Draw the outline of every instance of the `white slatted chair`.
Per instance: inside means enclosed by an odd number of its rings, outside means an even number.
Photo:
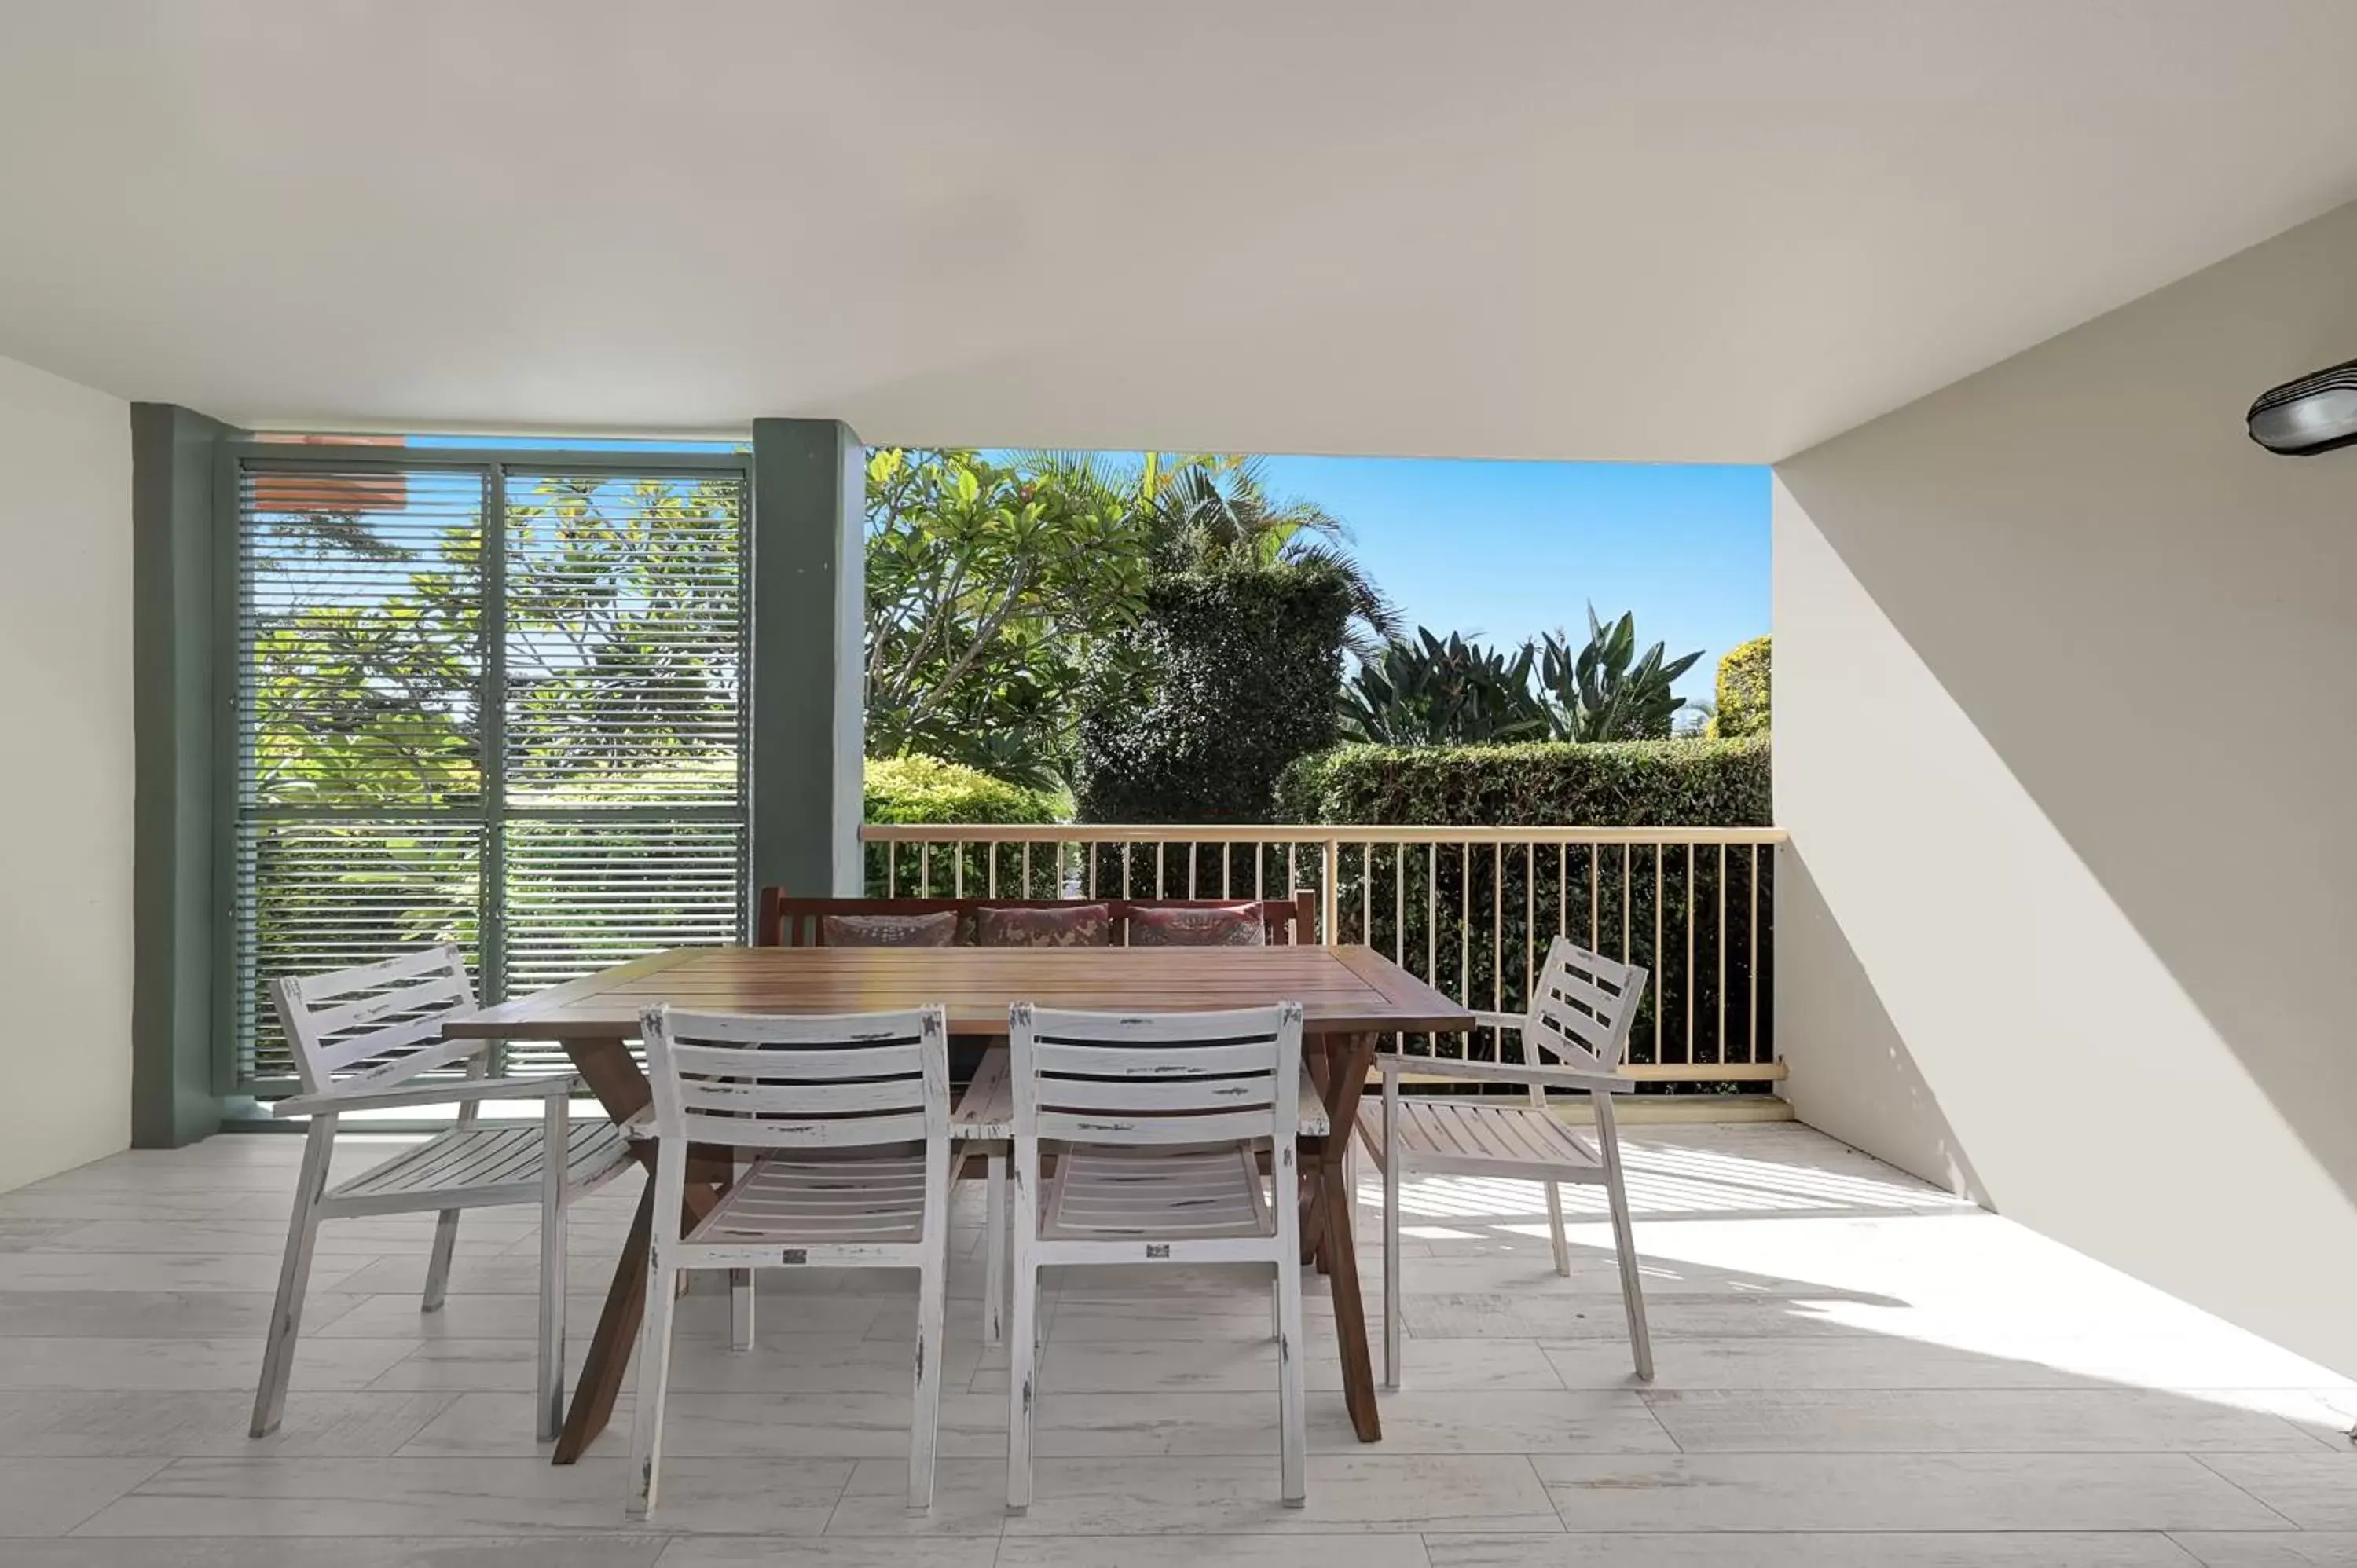
[[[1130,1015],[1045,1009],[1020,1003],[1010,1010],[1010,1067],[1015,1089],[1014,1159],[1010,1190],[1014,1305],[1011,1335],[1008,1508],[1019,1513],[1031,1500],[1040,1269],[1091,1264],[1267,1262],[1275,1267],[1282,1497],[1288,1507],[1306,1499],[1306,1437],[1297,1157],[1303,1009],[1294,1003],[1246,1010]],[[1055,1176],[1041,1189],[1042,1142],[1055,1145]],[[1273,1176],[1265,1189],[1259,1161],[1265,1144]]]
[[[274,1106],[275,1115],[309,1117],[306,1145],[250,1433],[264,1437],[280,1425],[318,1226],[328,1219],[412,1212],[438,1212],[420,1310],[432,1314],[443,1305],[461,1209],[526,1204],[540,1206],[541,1266],[536,1427],[543,1441],[554,1437],[564,1414],[565,1219],[572,1203],[632,1163],[624,1137],[603,1116],[571,1124],[567,1102],[581,1085],[574,1077],[490,1078],[492,1041],[442,1039],[443,1025],[476,1008],[461,954],[447,944],[342,972],[274,981],[272,993],[304,1091]],[[327,1184],[339,1116],[356,1111],[433,1107],[457,1104],[456,1126],[334,1187]],[[493,1099],[540,1099],[544,1112],[536,1122],[480,1126],[479,1105]],[[462,1068],[466,1077],[423,1081],[422,1074]]]
[[[1380,1110],[1362,1106],[1361,1133],[1382,1168],[1384,1192],[1384,1319],[1385,1387],[1399,1387],[1401,1367],[1400,1182],[1404,1175],[1417,1171],[1544,1182],[1555,1261],[1558,1274],[1571,1272],[1559,1185],[1600,1185],[1606,1188],[1636,1372],[1651,1380],[1653,1369],[1611,1097],[1637,1087],[1619,1072],[1647,980],[1646,971],[1603,957],[1556,936],[1524,1016],[1477,1012],[1480,1024],[1499,1030],[1501,1061],[1490,1063],[1384,1052],[1375,1059],[1383,1078]],[[1528,1086],[1528,1105],[1466,1098],[1407,1097],[1399,1092],[1402,1074],[1455,1081],[1502,1081]],[[1593,1146],[1550,1113],[1545,1095],[1549,1088],[1588,1093],[1597,1121]],[[1504,1060],[1507,1032],[1520,1033],[1524,1060],[1518,1064]]]
[[[948,1246],[949,1094],[945,1012],[938,1006],[911,1011],[824,1016],[710,1015],[652,1007],[641,1020],[658,1138],[654,1232],[631,1441],[631,1515],[643,1518],[656,1505],[676,1275],[685,1270],[794,1266],[907,1269],[918,1272],[918,1321],[909,1487],[910,1507],[931,1507],[938,1428]],[[754,1156],[726,1194],[692,1230],[682,1231],[686,1156],[689,1144],[733,1147]]]

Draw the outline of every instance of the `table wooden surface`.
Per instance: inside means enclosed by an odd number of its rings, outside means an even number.
[[[1346,1405],[1361,1441],[1377,1441],[1382,1430],[1349,1214],[1352,1199],[1343,1164],[1381,1032],[1462,1033],[1474,1026],[1470,1012],[1366,947],[1279,946],[1246,949],[948,949],[705,948],[667,950],[448,1023],[448,1036],[560,1041],[610,1118],[621,1125],[640,1116],[652,1100],[649,1084],[629,1050],[644,1008],[662,1003],[712,1012],[829,1014],[944,1005],[953,1034],[1004,1035],[1012,1004],[1128,1012],[1199,1010],[1301,1002],[1308,1064],[1325,1104],[1326,1133],[1304,1138],[1304,1243],[1330,1278]],[[553,1457],[572,1464],[608,1420],[640,1325],[652,1227],[652,1180],[647,1182]],[[692,1150],[685,1219],[692,1225],[718,1200],[731,1167],[725,1152]],[[651,1143],[634,1145],[651,1166]]]
[[[1022,1000],[1056,1007],[1129,1011],[1195,1010],[1298,1001],[1304,1005],[1306,1035],[1387,1031],[1459,1032],[1471,1028],[1469,1012],[1363,945],[1210,949],[1002,949],[705,948],[669,950],[456,1020],[446,1032],[454,1036],[553,1039],[636,1038],[642,1009],[662,1003],[716,1012],[813,1014],[888,1010],[938,1003],[947,1007],[952,1034],[1005,1035],[1009,1005]]]

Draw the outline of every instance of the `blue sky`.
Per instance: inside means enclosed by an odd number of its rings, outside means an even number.
[[[1587,602],[1606,617],[1633,609],[1641,646],[1666,639],[1672,657],[1699,648],[1706,655],[1677,685],[1682,695],[1708,697],[1717,660],[1733,645],[1770,630],[1770,480],[1767,467],[1590,464],[1399,458],[1273,457],[1266,464],[1272,495],[1315,500],[1351,526],[1353,547],[1414,623],[1510,645],[1562,626],[1584,641]]]

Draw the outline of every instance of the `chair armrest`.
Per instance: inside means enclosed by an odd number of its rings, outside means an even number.
[[[1494,1081],[1608,1093],[1630,1093],[1639,1087],[1636,1080],[1618,1074],[1576,1068],[1489,1063],[1382,1052],[1375,1058],[1376,1068],[1387,1077],[1396,1073],[1413,1073],[1426,1079],[1460,1081]]]
[[[1521,1030],[1526,1026],[1526,1018],[1523,1015],[1476,1010],[1472,1014],[1477,1027]]]
[[[327,1091],[282,1100],[272,1106],[273,1116],[286,1117],[358,1110],[373,1110],[470,1102],[492,1100],[573,1097],[584,1085],[576,1073],[551,1077],[457,1079],[444,1083],[380,1090]]]

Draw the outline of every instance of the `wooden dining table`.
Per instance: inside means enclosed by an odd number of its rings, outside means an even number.
[[[834,1014],[942,1004],[953,1035],[1004,1036],[1012,1004],[1131,1012],[1201,1010],[1297,1001],[1303,1005],[1306,1054],[1327,1111],[1325,1133],[1307,1141],[1302,1165],[1304,1237],[1329,1274],[1346,1406],[1361,1440],[1378,1441],[1381,1432],[1344,1164],[1379,1035],[1388,1032],[1460,1034],[1473,1027],[1472,1013],[1365,946],[1300,946],[1254,948],[932,949],[719,947],[669,949],[450,1022],[447,1036],[560,1042],[607,1114],[619,1126],[635,1122],[651,1101],[651,1087],[630,1051],[643,1009],[665,1003],[694,1010],[756,1014]],[[574,1463],[609,1419],[640,1323],[652,1227],[652,1180],[640,1200],[553,1456],[556,1465]],[[709,1212],[733,1176],[732,1156],[719,1150],[694,1152],[685,1201],[689,1224]],[[635,1144],[640,1163],[652,1166],[652,1140]]]

